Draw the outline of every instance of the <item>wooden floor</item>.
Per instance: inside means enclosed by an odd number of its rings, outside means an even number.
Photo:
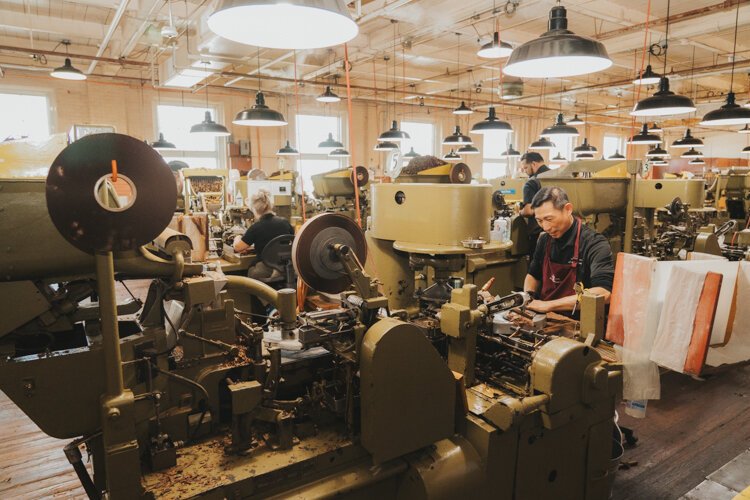
[[[44,434],[4,393],[0,392],[0,487],[0,499],[13,499],[87,498],[73,469],[64,455],[63,448],[70,441],[54,439]]]
[[[662,376],[662,400],[648,402],[646,419],[635,419],[620,412],[620,424],[634,429],[639,440],[636,447],[625,452],[624,461],[638,461],[638,466],[619,471],[615,481],[613,500],[644,500],[677,499],[702,482],[704,478],[750,447],[750,365],[732,367],[700,381],[670,372]],[[747,484],[750,485],[750,470],[747,470]]]

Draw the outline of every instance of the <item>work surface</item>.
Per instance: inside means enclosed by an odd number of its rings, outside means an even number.
[[[621,424],[634,430],[639,440],[636,447],[626,451],[622,461],[639,463],[628,470],[619,470],[615,482],[612,500],[677,499],[700,483],[710,474],[750,447],[750,363],[721,371],[701,381],[671,372],[662,376],[662,400],[648,402],[646,419],[637,419],[624,415],[623,406],[619,410]],[[747,484],[750,485],[750,470],[747,470]]]

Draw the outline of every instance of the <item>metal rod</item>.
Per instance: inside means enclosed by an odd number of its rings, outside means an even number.
[[[122,395],[124,388],[122,371],[119,333],[116,303],[113,256],[112,252],[103,253],[96,253],[95,258],[102,336],[102,344],[104,352],[106,387],[108,396],[117,397]]]

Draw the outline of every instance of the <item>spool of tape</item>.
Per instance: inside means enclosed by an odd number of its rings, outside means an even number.
[[[87,253],[133,250],[157,237],[170,222],[176,207],[176,186],[172,172],[164,160],[152,147],[137,139],[123,134],[108,133],[87,136],[66,147],[55,159],[48,173],[46,184],[47,209],[54,224],[63,237],[75,247]]]

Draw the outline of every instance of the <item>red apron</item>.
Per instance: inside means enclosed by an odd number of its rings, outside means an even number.
[[[551,253],[551,245],[553,238],[550,236],[547,241],[542,273],[542,287],[540,296],[540,300],[547,301],[565,297],[575,294],[574,287],[577,277],[577,269],[579,250],[580,235],[582,223],[579,219],[574,249],[573,259],[571,264],[560,264],[552,262],[550,257]]]

